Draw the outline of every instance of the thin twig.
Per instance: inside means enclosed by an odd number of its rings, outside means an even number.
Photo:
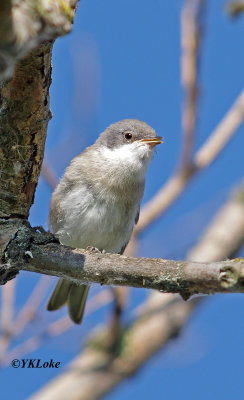
[[[48,184],[52,190],[54,190],[58,183],[58,179],[55,173],[51,167],[47,162],[48,161],[44,161],[42,165],[41,172],[41,173]]]
[[[201,239],[190,251],[188,254],[188,259],[196,261],[218,261],[226,257],[223,253],[223,248],[226,255],[227,252],[229,258],[233,256],[240,248],[244,241],[244,187],[242,186],[233,196],[232,200],[227,202],[217,213],[213,219],[210,226],[206,230]],[[238,201],[239,197],[241,201]],[[235,199],[237,197],[237,202]]]
[[[8,284],[2,287],[2,295],[1,318],[1,325],[0,348],[0,354],[3,354],[6,350],[10,342],[12,336],[14,332],[13,327],[14,309],[14,305],[16,286],[16,280],[8,282]]]
[[[2,287],[2,296],[1,317],[1,330],[6,331],[8,331],[12,323],[14,315],[14,306],[15,292],[16,284],[14,281],[10,281],[9,284]]]
[[[35,286],[31,294],[26,302],[21,309],[14,322],[14,336],[18,335],[23,331],[27,324],[33,320],[37,312],[39,306],[45,297],[52,283],[51,277],[45,276],[41,276],[38,282]]]
[[[181,77],[184,94],[184,99],[182,115],[183,139],[181,161],[181,169],[186,169],[191,165],[193,148],[194,148],[194,138],[196,131],[197,104],[199,89],[199,69],[203,29],[206,11],[206,0],[198,0],[193,2],[192,0],[186,0],[182,10],[181,21],[182,32],[181,35],[182,48],[181,67]]]

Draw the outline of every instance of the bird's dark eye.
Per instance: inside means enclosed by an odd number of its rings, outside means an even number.
[[[127,140],[131,140],[133,138],[133,134],[130,132],[128,132],[124,134],[125,139]]]

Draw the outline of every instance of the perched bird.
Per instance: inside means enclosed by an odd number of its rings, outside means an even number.
[[[138,222],[141,201],[144,190],[146,172],[154,152],[154,147],[162,142],[162,138],[156,136],[155,132],[147,123],[133,119],[125,119],[109,126],[99,137],[93,145],[87,148],[79,155],[72,160],[59,184],[53,194],[50,207],[49,220],[50,229],[59,239],[61,243],[72,247],[85,249],[89,246],[93,246],[101,251],[122,254],[129,241],[134,225]],[[87,297],[89,286],[83,284],[79,285],[68,280],[60,278],[47,305],[47,310],[55,310],[67,303],[70,317],[76,323],[81,323]]]

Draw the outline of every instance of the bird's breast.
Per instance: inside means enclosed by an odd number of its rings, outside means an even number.
[[[60,213],[60,219],[56,225],[56,230],[54,225],[54,231],[61,241],[64,244],[79,248],[85,248],[89,246],[97,247],[100,251],[104,250],[107,252],[118,253],[129,239],[133,228],[138,211],[143,189],[132,193],[130,197],[123,192],[114,190],[103,185],[94,185],[88,189],[86,184],[81,184],[65,195],[60,202],[60,209],[64,211]]]

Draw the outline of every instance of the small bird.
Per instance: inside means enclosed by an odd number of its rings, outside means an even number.
[[[153,155],[155,146],[162,143],[162,137],[156,136],[155,131],[145,122],[135,119],[125,119],[111,125],[101,134],[93,145],[87,148],[79,155],[75,157],[67,168],[63,177],[53,193],[50,206],[49,221],[50,230],[57,236],[62,244],[77,248],[84,249],[91,246],[108,253],[123,253],[128,243],[134,226],[138,221],[140,209],[140,203],[143,195],[145,183],[145,175]],[[47,304],[47,310],[57,310],[67,303],[70,317],[76,324],[81,323],[88,293],[89,285],[79,284],[60,278]]]

